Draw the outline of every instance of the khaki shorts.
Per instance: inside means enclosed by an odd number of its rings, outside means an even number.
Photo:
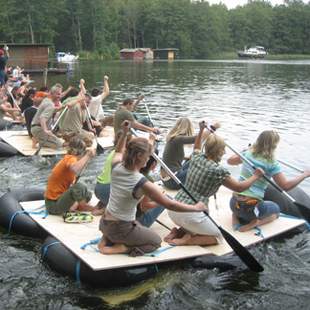
[[[40,146],[43,147],[47,147],[55,149],[61,148],[63,145],[63,140],[59,138],[54,135],[53,136],[46,134],[40,126],[34,126],[32,127],[31,128],[31,133],[36,140],[38,141]]]
[[[190,233],[194,234],[203,235],[213,236],[217,237],[221,236],[221,232],[213,222],[202,212],[176,212],[168,210],[169,216],[174,223],[179,226],[183,228]]]
[[[117,221],[105,220],[103,216],[101,219],[99,228],[102,232],[107,241],[117,244],[124,244],[128,247],[135,252],[140,252],[140,255],[154,251],[161,246],[161,238],[154,232],[149,228],[143,226],[136,221]]]

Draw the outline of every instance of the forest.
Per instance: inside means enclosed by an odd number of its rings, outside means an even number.
[[[211,5],[206,1],[174,0],[22,0],[0,0],[1,9],[0,14],[0,43],[48,43],[57,51],[88,52],[106,59],[119,58],[119,50],[123,48],[148,47],[155,48],[179,48],[179,57],[204,59],[226,51],[233,51],[254,45],[262,45],[270,52],[277,54],[310,54],[310,2],[306,3],[299,0],[286,0],[283,5],[272,6],[268,1],[256,0],[230,10],[223,4]]]

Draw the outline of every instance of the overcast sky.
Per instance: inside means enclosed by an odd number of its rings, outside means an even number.
[[[243,5],[247,3],[247,0],[206,0],[211,4],[219,3],[221,2],[225,4],[229,9],[232,8],[236,7],[238,5]],[[279,5],[284,3],[284,1],[282,0],[269,0],[269,1],[273,6],[275,5]],[[304,2],[308,2],[306,1],[304,0]]]

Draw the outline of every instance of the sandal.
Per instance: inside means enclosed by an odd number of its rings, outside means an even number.
[[[63,216],[64,222],[69,223],[87,223],[92,222],[94,217],[93,216],[91,213],[92,212],[71,212],[67,211],[69,212],[65,212]]]

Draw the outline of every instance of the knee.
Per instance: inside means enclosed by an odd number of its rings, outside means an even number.
[[[270,215],[275,214],[278,216],[281,211],[279,205],[277,203],[270,201],[268,201],[267,204],[267,211]]]

